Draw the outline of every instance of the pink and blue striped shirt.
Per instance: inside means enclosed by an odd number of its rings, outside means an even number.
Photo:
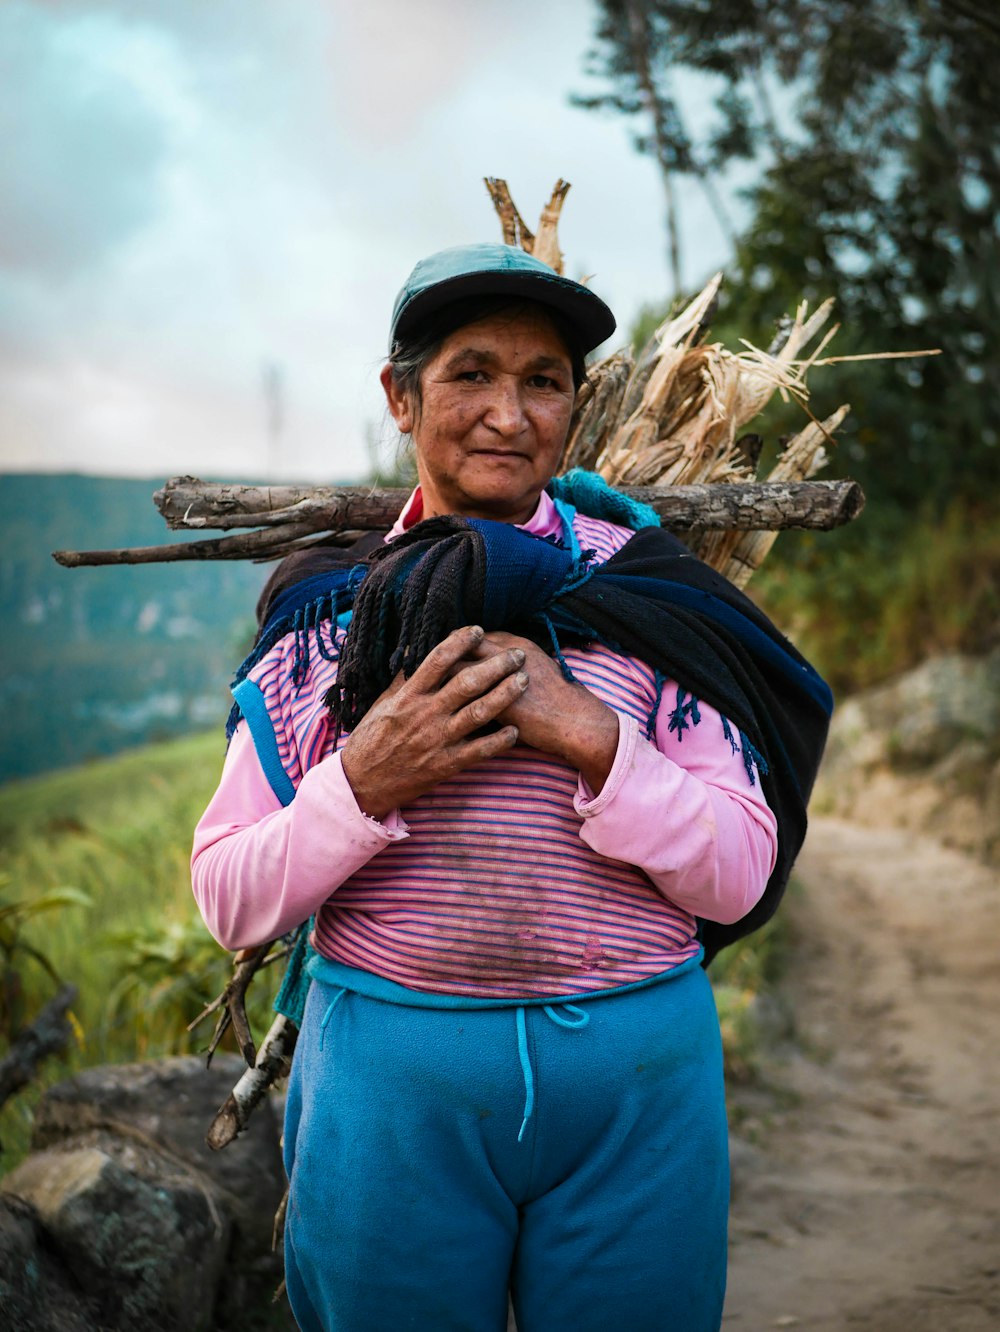
[[[737,921],[759,900],[775,861],[776,823],[762,792],[727,739],[718,712],[701,703],[699,724],[669,728],[677,686],[667,681],[652,740],[644,732],[656,698],[655,673],[643,663],[597,645],[564,651],[573,675],[619,715],[619,743],[611,774],[597,796],[566,761],[522,745],[449,779],[380,823],[360,811],[342,768],[322,698],[335,678],[336,662],[311,651],[308,676],[299,690],[293,686],[294,638],[279,641],[250,674],[266,702],[283,767],[298,793],[283,807],[265,778],[245,722],[237,727],[216,793],[196,829],[192,866],[194,891],[208,927],[223,946],[234,949],[268,941],[316,914],[314,945],[322,955],[420,991],[476,997],[541,997],[594,992],[650,978],[697,955],[696,918]],[[605,560],[626,542],[629,530],[577,514],[572,522],[580,545]],[[525,529],[546,536],[560,532],[559,516],[545,493]],[[420,518],[419,489],[402,512],[390,538]]]

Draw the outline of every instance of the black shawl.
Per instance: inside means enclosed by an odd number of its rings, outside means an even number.
[[[571,679],[560,646],[596,641],[646,662],[656,673],[659,694],[646,731],[651,737],[664,679],[677,681],[677,698],[667,700],[672,730],[700,724],[699,700],[720,712],[725,738],[742,757],[751,781],[760,780],[778,826],[778,859],[761,901],[737,923],[699,922],[706,966],[719,949],[758,928],[775,912],[806,832],[806,808],[824,746],[833,701],[826,683],[746,596],[696,557],[677,539],[657,528],[643,528],[602,565],[574,556],[560,544],[507,524],[453,517],[427,520],[369,555],[366,563],[314,573],[274,596],[256,647],[236,678],[241,678],[276,640],[293,629],[298,635],[297,674],[304,679],[311,641],[324,656],[334,655],[334,620],[346,609],[354,611],[328,701],[337,724],[352,729],[400,669],[411,675],[429,651],[453,629],[471,622],[528,636],[551,650]]]

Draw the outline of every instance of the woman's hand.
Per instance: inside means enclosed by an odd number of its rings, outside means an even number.
[[[562,757],[579,771],[594,794],[599,794],[612,768],[618,747],[619,725],[616,713],[586,688],[566,680],[557,662],[531,641],[505,632],[490,631],[476,649],[474,655],[485,660],[519,651],[524,654],[524,672],[528,677],[527,689],[496,719],[516,726],[523,742],[545,752]]]
[[[518,724],[506,715],[528,688],[528,675],[521,670],[526,657],[522,641],[511,638],[511,647],[494,647],[487,653],[479,654],[485,633],[475,625],[457,629],[432,650],[408,680],[400,674],[374,704],[346,741],[341,753],[343,769],[361,810],[380,821],[393,809],[407,804],[452,775],[513,747],[518,738]],[[502,727],[485,735],[475,733],[498,718]]]

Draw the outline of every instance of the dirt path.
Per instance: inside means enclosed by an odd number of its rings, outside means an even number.
[[[797,946],[781,995],[793,1014],[795,1042],[769,1071],[766,1091],[737,1090],[731,1099],[734,1119],[752,1145],[735,1144],[730,1283],[723,1328],[735,1332],[761,1332],[773,1328],[832,1329],[872,1328],[879,1332],[967,1332],[1000,1328],[1000,875],[934,842],[895,830],[868,830],[834,820],[815,819],[796,872],[808,889],[788,903]]]

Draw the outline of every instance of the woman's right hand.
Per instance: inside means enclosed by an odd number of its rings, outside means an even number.
[[[515,746],[518,729],[511,724],[485,734],[477,733],[520,698],[529,682],[522,669],[525,657],[520,648],[502,652],[483,660],[470,659],[485,635],[477,625],[456,629],[429,654],[408,680],[400,673],[361,720],[341,750],[342,767],[361,810],[381,822],[391,810],[407,804],[451,776]]]

